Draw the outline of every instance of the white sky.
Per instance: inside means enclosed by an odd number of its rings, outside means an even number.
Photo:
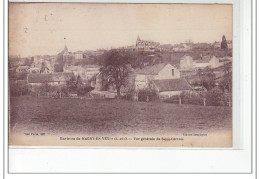
[[[94,50],[100,48],[107,48],[134,45],[139,34],[140,39],[157,41],[163,44],[175,44],[190,39],[195,42],[208,42],[221,41],[222,35],[225,34],[228,40],[232,40],[232,5],[199,5],[165,4],[97,4],[75,3],[9,3],[9,55],[16,55],[27,56],[48,54],[51,55],[56,54],[61,51],[66,43],[69,51],[88,50]]]

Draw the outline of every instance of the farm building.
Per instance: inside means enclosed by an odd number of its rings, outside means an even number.
[[[40,73],[40,68],[34,67],[30,68],[28,70],[29,73]]]
[[[214,68],[218,67],[222,65],[219,61],[219,59],[214,56],[210,57],[211,56],[204,56],[200,59],[195,61],[195,67],[199,68],[203,68],[207,67]]]
[[[145,51],[154,52],[155,50],[159,48],[160,44],[159,42],[155,42],[151,41],[141,40],[139,36],[138,37],[136,41],[136,46],[139,51]]]
[[[194,66],[194,62],[191,56],[184,55],[180,60],[180,65],[181,69],[189,69],[194,68],[195,64]]]
[[[96,65],[77,66],[71,65],[67,65],[67,63],[64,67],[64,72],[74,72],[72,73],[76,76],[80,75],[81,78],[86,81],[90,80],[92,78],[97,75],[100,71],[100,66]]]
[[[179,79],[180,77],[180,73],[178,69],[169,63],[162,63],[151,66],[148,66],[144,68],[135,70],[135,89],[137,90],[144,89],[149,87],[149,83],[153,80],[175,79]]]
[[[69,73],[57,72],[59,73],[42,74],[28,74],[27,77],[27,83],[33,87],[34,86],[39,86],[45,83],[50,84],[48,85],[55,86],[66,85],[66,82],[70,80],[74,75],[73,73]]]
[[[184,91],[191,91],[192,89],[191,85],[184,79],[182,78],[178,79],[174,79],[158,80],[154,80],[152,81],[153,87],[155,90],[160,99],[165,99],[170,97],[179,95]]]
[[[16,72],[20,73],[19,72],[21,73],[22,72],[27,72],[30,67],[28,66],[20,66],[16,68]]]

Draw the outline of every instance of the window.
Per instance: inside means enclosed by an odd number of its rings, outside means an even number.
[[[174,76],[174,69],[172,69],[172,76]]]

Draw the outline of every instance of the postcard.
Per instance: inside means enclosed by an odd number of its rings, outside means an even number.
[[[233,144],[232,135],[233,128],[232,123],[232,84],[233,56],[233,17],[232,4],[177,4],[81,3],[14,3],[9,3],[9,46],[8,62],[9,104],[9,146],[89,146],[112,147],[167,147],[210,148],[232,148]]]

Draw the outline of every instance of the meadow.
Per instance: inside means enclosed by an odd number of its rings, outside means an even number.
[[[86,134],[91,135],[100,134],[104,135],[125,134],[168,134],[173,133],[175,134],[191,132],[212,132],[232,129],[232,108],[221,106],[205,106],[185,104],[177,104],[157,102],[137,102],[120,99],[90,99],[68,98],[45,98],[26,96],[21,97],[11,97],[9,102],[10,106],[9,111],[9,120],[10,132],[43,132],[49,134]]]

